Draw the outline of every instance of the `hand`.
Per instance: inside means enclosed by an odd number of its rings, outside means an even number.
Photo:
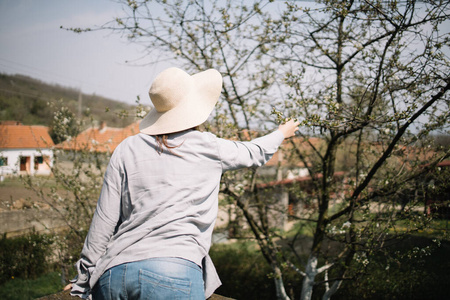
[[[66,291],[66,290],[70,290],[72,287],[72,283],[71,283],[67,285],[66,285],[63,290]]]
[[[283,134],[285,138],[288,138],[294,136],[296,131],[300,128],[297,126],[301,123],[297,121],[291,120],[283,124],[279,125],[278,131],[279,129]]]

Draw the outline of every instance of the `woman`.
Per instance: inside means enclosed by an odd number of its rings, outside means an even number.
[[[228,170],[262,165],[269,160],[284,139],[293,136],[298,127],[298,122],[291,121],[279,126],[278,130],[250,142],[235,142],[221,139],[210,133],[205,133],[192,129],[206,121],[219,98],[222,86],[222,77],[218,71],[211,69],[191,76],[177,68],[169,68],[159,74],[152,84],[149,94],[154,107],[140,124],[140,133],[126,139],[115,149],[105,173],[104,182],[93,219],[81,254],[81,258],[77,263],[78,276],[73,282],[71,294],[85,298],[91,295],[96,299],[204,299],[209,297],[221,283],[208,254],[218,209],[218,196],[221,174]]]

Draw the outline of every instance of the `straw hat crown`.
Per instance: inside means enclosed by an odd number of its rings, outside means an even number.
[[[155,108],[150,111],[140,124],[140,131],[144,133],[152,135],[165,134],[185,130],[199,125],[206,121],[212,111],[220,96],[222,85],[222,77],[218,71],[211,69],[195,74],[191,76],[184,71],[178,68],[169,68],[160,73],[153,82],[149,91],[150,98]]]

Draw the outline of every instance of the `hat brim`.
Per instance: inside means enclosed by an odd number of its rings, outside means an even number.
[[[220,96],[222,85],[222,78],[219,72],[213,69],[211,69],[192,75],[194,82],[194,87],[190,93],[186,94],[183,100],[179,105],[165,112],[159,112],[154,108],[144,117],[139,126],[140,132],[151,135],[157,135],[177,132],[192,128],[202,124],[206,121],[214,108]]]

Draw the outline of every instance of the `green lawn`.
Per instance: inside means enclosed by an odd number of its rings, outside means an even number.
[[[0,291],[1,299],[8,300],[26,300],[35,299],[47,295],[53,294],[59,292],[63,289],[63,285],[61,281],[61,275],[57,272],[53,272],[43,275],[43,276],[33,280],[28,278],[27,280],[16,278],[12,279],[0,286]]]

